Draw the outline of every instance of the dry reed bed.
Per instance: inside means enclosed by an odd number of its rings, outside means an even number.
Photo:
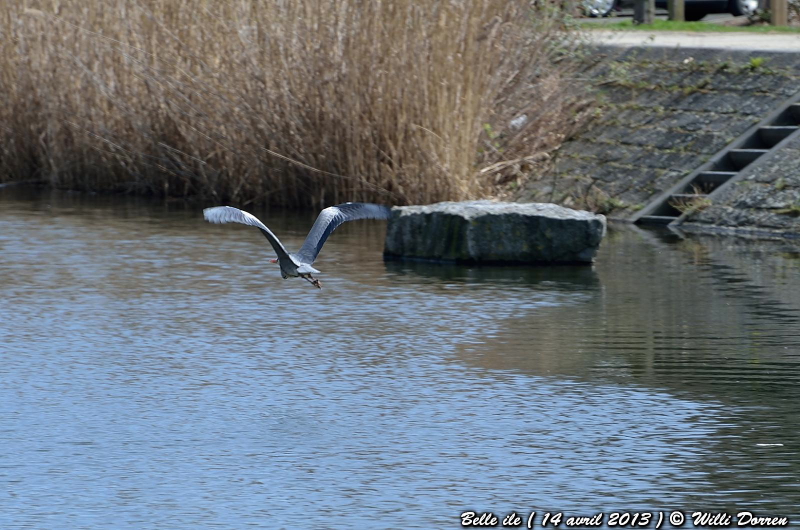
[[[107,2],[8,0],[0,12],[0,181],[40,178],[57,187],[189,196],[244,205],[253,202],[309,207],[351,200],[397,203],[457,200],[490,194],[498,182],[518,177],[520,167],[551,149],[581,120],[585,96],[573,78],[574,61],[560,51],[571,45],[557,9],[532,11],[528,2],[513,0],[395,0],[391,1],[325,0],[220,1],[202,0],[111,0]],[[510,120],[524,114],[528,119],[522,128],[509,127]]]

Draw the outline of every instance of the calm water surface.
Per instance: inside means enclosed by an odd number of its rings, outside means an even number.
[[[635,230],[613,230],[604,242],[594,268],[475,268],[382,262],[384,223],[350,223],[335,232],[320,255],[321,292],[299,279],[282,280],[266,241],[254,228],[205,224],[199,210],[138,200],[0,189],[0,528],[321,528],[458,527],[463,510],[581,515],[618,510],[748,510],[800,519],[800,247],[792,244],[678,236]],[[290,248],[298,248],[315,216],[255,210]]]

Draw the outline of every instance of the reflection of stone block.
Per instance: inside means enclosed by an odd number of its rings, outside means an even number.
[[[391,257],[427,259],[440,261],[486,263],[591,263],[606,230],[606,220],[604,216],[545,203],[515,203],[484,201],[446,202],[425,206],[395,207],[388,225],[384,256]]]

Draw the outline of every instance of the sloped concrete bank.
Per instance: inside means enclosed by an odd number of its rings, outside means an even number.
[[[741,179],[720,191],[708,207],[689,216],[681,226],[683,229],[700,230],[724,228],[737,232],[800,236],[800,138],[794,138],[783,148],[770,155],[768,159],[753,169],[745,168]]]
[[[592,78],[601,99],[599,114],[582,133],[561,147],[549,172],[531,179],[520,198],[526,201],[550,202],[607,214],[610,218],[625,220],[726,146],[800,89],[800,53],[726,51],[715,49],[625,48],[601,46],[594,49],[591,56],[604,58],[587,67],[585,74]],[[796,143],[788,149],[777,151],[705,209],[690,217],[688,221],[694,229],[721,227],[800,233],[800,146]]]

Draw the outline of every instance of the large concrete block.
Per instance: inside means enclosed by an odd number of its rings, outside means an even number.
[[[388,224],[384,255],[388,258],[411,258],[455,262],[492,263],[591,263],[606,230],[605,216],[544,203],[515,203],[484,201],[446,202],[425,206],[394,207]]]

